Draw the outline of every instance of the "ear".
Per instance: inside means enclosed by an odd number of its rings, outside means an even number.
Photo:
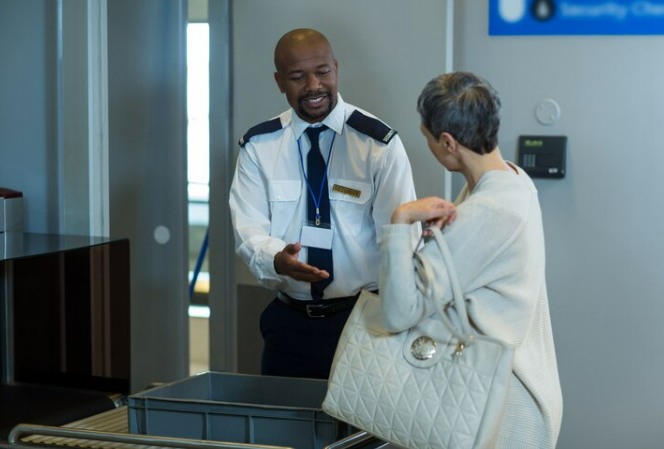
[[[456,154],[459,145],[455,138],[450,134],[446,132],[442,132],[439,138],[439,141],[444,148],[451,153]]]
[[[281,77],[279,73],[280,72],[274,72],[274,78],[279,88],[279,89],[282,94],[285,93],[285,89],[283,85]]]

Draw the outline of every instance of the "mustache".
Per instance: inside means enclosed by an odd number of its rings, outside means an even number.
[[[299,101],[305,101],[310,99],[319,97],[322,95],[329,97],[330,97],[330,92],[328,91],[320,91],[313,94],[309,94],[299,97]]]

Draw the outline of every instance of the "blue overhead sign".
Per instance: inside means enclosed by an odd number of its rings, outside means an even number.
[[[489,0],[489,35],[659,35],[664,34],[664,0]]]

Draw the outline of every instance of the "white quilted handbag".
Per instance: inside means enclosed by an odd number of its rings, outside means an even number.
[[[410,449],[485,449],[494,448],[507,396],[515,350],[501,341],[475,333],[470,326],[464,300],[449,249],[440,231],[434,227],[435,240],[443,255],[453,292],[453,300],[443,306],[442,294],[431,290],[433,271],[430,261],[420,253],[415,254],[421,285],[430,301],[436,304],[435,313],[407,331],[392,335],[383,329],[380,298],[376,295],[363,290],[343,331],[335,355],[323,409],[326,413],[393,444]]]

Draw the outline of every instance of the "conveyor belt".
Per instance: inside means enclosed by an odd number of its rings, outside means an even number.
[[[34,428],[34,436],[24,430],[17,432],[18,437],[10,435],[10,447],[18,447],[46,445],[93,449],[160,449],[166,447],[177,447],[193,449],[293,449],[281,447],[255,444],[232,443],[146,436],[128,434],[128,423],[127,406],[119,408],[95,415],[63,426],[59,428],[44,426],[29,426]],[[324,449],[367,449],[390,448],[391,446],[373,438],[363,431],[332,444]],[[101,432],[95,436],[85,440],[81,434],[74,437],[66,437],[60,436],[67,431],[80,433],[91,432]],[[137,440],[144,438],[154,445],[127,443],[126,440]],[[122,442],[107,441],[114,438],[126,439]],[[11,432],[14,433],[22,426],[18,426]],[[47,435],[51,432],[57,435]],[[29,435],[22,438],[22,434]]]
[[[126,405],[118,408],[61,426],[64,428],[69,428],[121,433],[128,433],[128,413]],[[130,445],[121,443],[99,442],[92,442],[87,440],[47,436],[35,435],[21,438],[21,442],[28,443],[87,448],[95,449],[98,448],[110,449],[122,447],[128,449],[138,449],[153,448],[156,446],[134,445]]]
[[[26,423],[55,426],[60,426],[116,408],[117,397],[108,395],[100,392],[22,383],[11,383],[9,384],[0,384],[0,441],[5,441],[11,429],[18,423]]]

